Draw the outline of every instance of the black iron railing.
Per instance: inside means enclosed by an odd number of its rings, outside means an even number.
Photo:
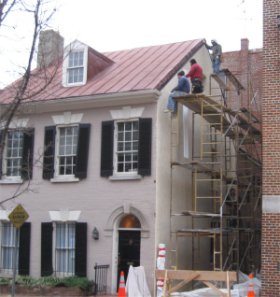
[[[101,294],[107,293],[107,274],[109,266],[110,265],[97,265],[97,262],[94,267],[95,272],[94,285],[94,296]]]

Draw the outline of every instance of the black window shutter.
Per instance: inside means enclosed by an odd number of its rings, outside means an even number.
[[[81,179],[86,178],[87,174],[88,160],[89,145],[90,131],[90,124],[80,124],[79,127],[78,145],[77,150],[77,161],[75,173],[75,176]]]
[[[2,152],[0,155],[0,178],[2,178],[2,169],[3,171],[2,166]],[[0,144],[1,146],[2,136],[2,131],[0,131]],[[2,150],[4,149],[0,147],[0,150]]]
[[[33,165],[33,161],[34,133],[34,129],[28,129],[23,131],[23,148],[22,163],[22,167],[21,174],[22,178],[27,180],[32,178]]]
[[[53,178],[54,174],[54,167],[55,147],[55,135],[56,127],[54,126],[49,126],[45,128],[44,151],[43,168],[43,179],[49,179]]]
[[[102,128],[101,149],[101,176],[103,177],[107,177],[112,175],[113,173],[113,147],[114,127],[114,121],[106,121],[102,122]]]
[[[52,236],[53,228],[52,223],[42,223],[41,228],[41,276],[47,276],[52,274],[53,273],[52,260],[52,252],[53,246],[52,242],[53,234]]]
[[[76,223],[75,238],[75,275],[78,276],[82,277],[86,277],[87,271],[87,223]]]
[[[20,229],[19,248],[19,257],[18,270],[20,275],[29,275],[30,269],[30,246],[31,226],[30,222],[27,222],[22,225]]]
[[[150,118],[140,118],[139,121],[139,142],[138,163],[138,174],[142,175],[143,176],[147,176],[151,175],[151,153],[152,131],[152,119]]]

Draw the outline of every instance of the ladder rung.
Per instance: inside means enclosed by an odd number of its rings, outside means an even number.
[[[218,154],[221,153],[217,151],[215,152],[209,152],[205,151],[207,152],[203,152],[203,154]]]
[[[221,179],[215,179],[211,178],[213,179],[196,179],[196,181],[220,181],[223,179],[219,178]]]
[[[212,144],[220,144],[225,142],[222,141],[216,141],[212,142],[202,142],[203,146],[205,144],[209,144],[207,145]]]
[[[220,196],[199,196],[195,198],[199,199],[222,199],[222,197]]]

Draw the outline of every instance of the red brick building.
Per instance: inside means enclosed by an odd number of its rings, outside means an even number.
[[[241,92],[240,97],[234,92],[229,97],[230,101],[228,103],[233,109],[237,110],[241,107],[245,107],[259,116],[261,112],[262,84],[263,53],[262,49],[249,49],[249,39],[241,39],[241,47],[240,51],[235,51],[223,53],[224,60],[222,64],[222,68],[229,69],[236,77],[241,83],[244,86],[245,90]]]
[[[263,14],[264,18],[263,22],[264,24],[263,30],[264,34],[263,61],[263,104],[262,108],[263,130],[263,205],[262,228],[262,297],[269,297],[280,296],[280,173],[280,78],[280,30],[279,26],[280,4],[280,0],[264,0],[264,10]]]

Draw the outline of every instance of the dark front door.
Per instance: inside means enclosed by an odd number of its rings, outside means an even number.
[[[124,231],[120,230],[119,233],[118,257],[118,283],[119,285],[119,280],[120,272],[123,271],[125,276],[125,280],[126,280],[128,272],[129,266],[131,265],[135,267],[140,265],[140,231]]]

